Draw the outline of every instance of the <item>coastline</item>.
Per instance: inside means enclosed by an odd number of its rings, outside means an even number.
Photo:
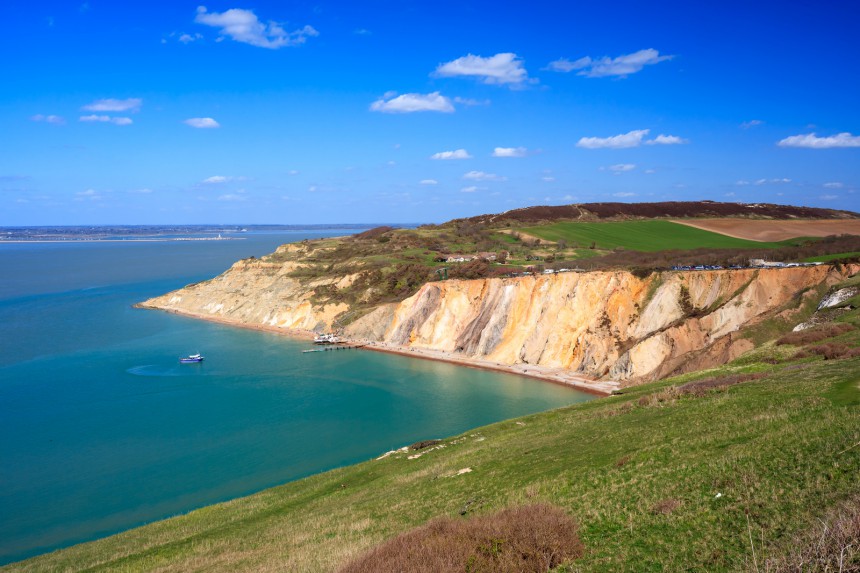
[[[614,391],[620,389],[620,383],[613,381],[597,381],[576,374],[566,369],[527,364],[508,365],[496,362],[471,358],[451,352],[428,349],[398,346],[383,342],[364,340],[344,340],[343,345],[362,345],[361,349],[394,354],[415,358],[445,362],[461,366],[508,373],[566,386],[597,396],[603,397],[611,395]],[[303,330],[282,328],[274,326],[241,323],[218,317],[145,305],[139,302],[134,308],[160,311],[228,326],[277,334],[307,340],[313,339],[314,333]]]

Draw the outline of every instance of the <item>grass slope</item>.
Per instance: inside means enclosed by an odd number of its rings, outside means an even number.
[[[447,440],[410,460],[411,451],[332,471],[98,541],[66,549],[4,568],[9,571],[321,571],[330,570],[376,544],[437,517],[483,514],[517,504],[548,502],[561,507],[578,521],[586,554],[559,571],[764,570],[764,560],[790,551],[797,538],[831,507],[857,492],[860,462],[860,359],[823,361],[819,359],[793,360],[791,347],[771,345],[733,365],[634,388],[625,394],[492,425]],[[765,373],[765,377],[694,396],[666,390],[692,380],[749,372]],[[839,341],[860,344],[860,329],[839,336]],[[856,310],[841,319],[860,324]]]
[[[695,228],[664,220],[637,220],[613,222],[561,222],[518,229],[531,235],[554,242],[564,240],[570,245],[577,244],[584,247],[590,246],[593,241],[599,249],[613,249],[617,247],[645,252],[652,252],[673,249],[718,248],[756,249],[775,248],[787,244],[779,242],[773,243],[745,240]]]

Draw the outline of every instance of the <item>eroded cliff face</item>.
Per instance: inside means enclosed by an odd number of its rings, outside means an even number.
[[[624,271],[577,273],[504,279],[454,280],[425,284],[415,295],[399,303],[384,305],[347,326],[345,335],[403,346],[457,353],[463,357],[506,364],[528,364],[567,369],[588,377],[637,382],[723,363],[752,348],[752,342],[738,334],[740,330],[777,314],[789,320],[807,297],[820,297],[819,286],[827,286],[859,271],[860,267],[836,270],[828,266],[813,267],[658,273],[642,279]],[[331,329],[336,317],[349,310],[346,304],[315,305],[313,301],[314,287],[349,284],[350,276],[302,281],[287,275],[297,267],[292,263],[274,263],[264,260],[241,260],[221,276],[150,300],[142,305],[241,325],[310,331]]]
[[[348,327],[349,334],[356,337],[378,337],[380,323],[388,323],[381,339],[398,345],[460,353],[464,356],[506,364],[524,363],[572,370],[586,376],[632,382],[656,379],[670,374],[713,366],[731,360],[754,346],[749,339],[739,336],[739,330],[776,315],[788,320],[807,297],[819,297],[817,287],[841,280],[858,269],[834,270],[827,266],[784,269],[689,272],[668,272],[641,279],[627,272],[568,273],[549,276],[431,283],[393,309],[380,309]]]

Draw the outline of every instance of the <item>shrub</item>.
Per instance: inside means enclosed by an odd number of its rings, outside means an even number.
[[[860,499],[855,498],[841,505],[828,519],[819,521],[794,544],[788,554],[768,559],[765,565],[765,570],[771,573],[806,572],[840,572],[847,573],[860,571]]]
[[[738,374],[720,377],[708,378],[689,382],[678,387],[678,393],[681,395],[703,396],[713,390],[722,390],[730,386],[743,382],[761,379],[767,376],[763,373],[755,373],[751,374]]]
[[[852,325],[845,323],[831,323],[804,330],[790,333],[776,340],[778,345],[795,345],[799,346],[817,342],[830,338],[841,335],[854,330]]]
[[[408,572],[412,573],[515,572],[544,572],[582,555],[584,547],[579,539],[576,523],[559,508],[548,504],[536,504],[506,509],[494,514],[467,519],[440,518],[385,542],[339,569],[339,573],[381,573]]]

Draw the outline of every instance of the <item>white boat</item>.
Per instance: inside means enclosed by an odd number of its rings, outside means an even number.
[[[335,334],[329,333],[316,335],[313,342],[316,344],[336,344],[340,342],[339,338]]]
[[[198,354],[193,354],[186,357],[181,357],[178,361],[182,364],[197,363],[203,362],[204,358],[201,354],[197,353]]]

